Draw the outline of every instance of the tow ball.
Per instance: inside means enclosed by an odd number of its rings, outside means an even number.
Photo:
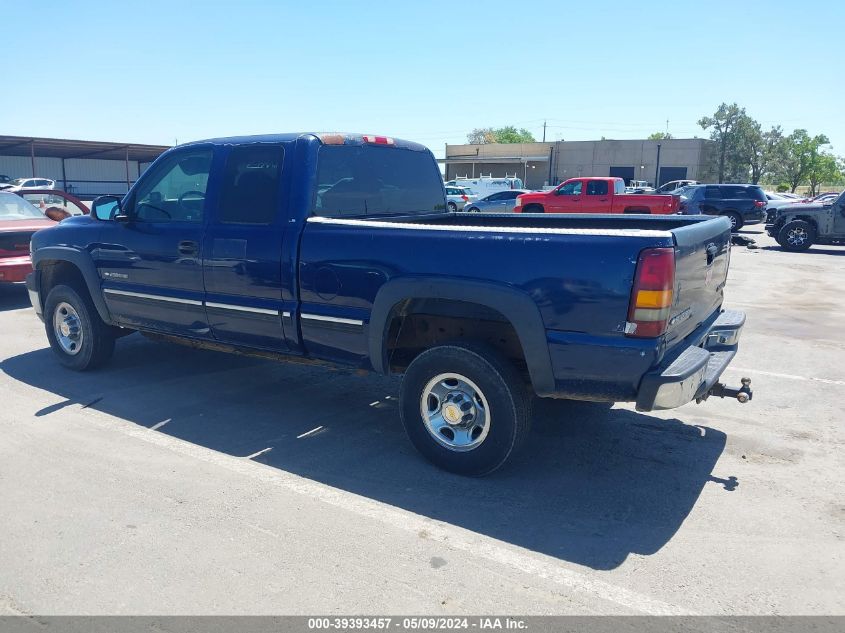
[[[753,397],[753,392],[751,388],[751,379],[744,376],[741,380],[741,388],[735,388],[729,387],[722,383],[716,383],[709,391],[704,398],[699,399],[699,401],[705,400],[710,395],[722,398],[728,397],[732,398],[736,398],[739,403],[748,403]]]

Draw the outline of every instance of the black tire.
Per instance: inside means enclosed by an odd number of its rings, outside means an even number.
[[[814,225],[809,222],[802,220],[794,220],[785,224],[780,230],[777,235],[777,241],[784,250],[794,252],[807,251],[816,239],[816,229]]]
[[[62,365],[77,371],[85,371],[100,366],[112,356],[115,343],[114,329],[102,321],[87,291],[66,285],[57,285],[51,289],[46,299],[44,311],[45,328],[50,345]],[[78,350],[74,352],[67,351],[59,340],[55,325],[56,313],[69,315],[68,305],[76,315],[75,328],[79,342]]]
[[[450,212],[457,212],[457,205],[453,202],[447,202],[447,207]]]
[[[735,212],[727,212],[720,214],[726,217],[731,221],[731,232],[735,232],[740,230],[743,227],[744,223],[741,216]]]
[[[480,212],[479,208],[474,206],[473,206],[468,209],[465,209],[466,211],[475,213]]]
[[[543,205],[534,204],[529,204],[523,208],[523,213],[545,213]]]
[[[529,431],[531,401],[525,381],[514,366],[493,349],[483,345],[457,342],[428,349],[415,358],[407,369],[402,382],[400,400],[400,411],[403,424],[411,442],[423,456],[440,468],[458,474],[470,476],[483,476],[501,467],[522,444]],[[450,382],[460,386],[467,384],[451,378],[439,381],[434,380],[444,374],[454,374],[469,380],[479,391],[474,400],[465,398],[457,411],[466,412],[467,402],[471,403],[472,415],[483,413],[487,431],[473,440],[477,445],[461,449],[451,448],[447,445],[455,440],[454,432],[459,426],[443,425],[438,440],[427,423],[423,411],[423,397],[429,393],[425,406],[440,412],[441,420],[448,418],[444,402],[455,402],[451,392],[437,404],[437,398],[426,388],[433,383],[439,388]],[[467,435],[471,438],[480,427],[474,427]],[[455,385],[455,390],[460,394],[460,387]]]

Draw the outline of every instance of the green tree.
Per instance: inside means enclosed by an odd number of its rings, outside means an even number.
[[[467,135],[467,142],[471,144],[482,144],[495,143],[496,141],[493,129],[488,127],[489,128],[477,128],[472,130],[472,132]]]
[[[797,129],[783,139],[780,145],[780,150],[782,161],[782,178],[790,185],[790,191],[794,192],[799,185],[808,180],[810,172],[816,164],[821,151],[821,146],[829,144],[829,139],[822,134],[811,137],[806,129]]]
[[[745,116],[745,109],[739,107],[736,103],[730,104],[722,103],[713,116],[700,119],[697,123],[705,130],[710,130],[710,138],[716,142],[719,148],[716,154],[716,170],[719,183],[725,181],[728,156],[735,155],[738,149],[739,141],[737,133],[737,128]]]
[[[533,134],[524,128],[517,128],[513,126],[506,126],[498,129],[488,128],[477,128],[467,135],[467,141],[471,144],[478,144],[501,143],[506,144],[536,142]]]
[[[664,140],[669,140],[673,138],[671,134],[667,132],[654,132],[647,137],[647,140],[655,141]]]
[[[819,186],[822,184],[841,184],[843,177],[841,159],[826,151],[819,151],[811,161],[807,173],[807,179],[811,187],[810,196],[820,193]]]

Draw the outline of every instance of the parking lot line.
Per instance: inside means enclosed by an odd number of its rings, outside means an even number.
[[[87,419],[104,429],[116,431],[136,439],[165,448],[175,453],[203,461],[254,479],[268,485],[272,485],[415,534],[425,533],[428,539],[529,575],[548,580],[572,590],[612,603],[634,612],[647,615],[698,615],[694,611],[594,578],[587,574],[564,566],[551,558],[512,546],[506,547],[495,539],[407,511],[277,469],[265,466],[250,459],[270,449],[265,449],[245,459],[233,457],[162,433],[149,433],[149,429],[136,426],[95,410],[88,409],[84,412]]]
[[[796,375],[773,372],[728,366],[728,370],[749,375],[756,374],[802,381],[810,381],[839,386],[845,386],[845,381],[813,377],[808,377]]]

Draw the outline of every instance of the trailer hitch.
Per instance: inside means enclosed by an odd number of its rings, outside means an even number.
[[[718,382],[713,386],[703,398],[698,398],[697,403],[706,400],[710,395],[722,398],[728,397],[732,398],[736,398],[739,403],[746,403],[753,398],[753,392],[751,388],[751,379],[744,376],[741,380],[742,387],[738,388],[727,387],[724,383]]]

